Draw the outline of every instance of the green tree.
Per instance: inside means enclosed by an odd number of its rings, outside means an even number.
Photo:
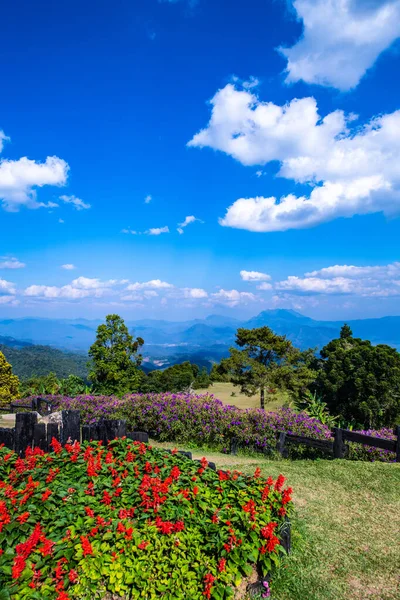
[[[172,392],[174,393],[181,392],[192,387],[196,389],[203,387],[208,387],[210,382],[206,369],[200,370],[198,366],[187,361],[182,363],[173,365],[163,370],[153,371],[149,373],[146,379],[142,384],[141,391],[148,393]]]
[[[353,333],[349,325],[345,323],[342,327],[340,333],[340,338],[343,339],[353,338]]]
[[[145,342],[139,336],[136,340],[129,332],[122,318],[114,313],[106,317],[106,323],[98,326],[96,340],[90,348],[89,353],[91,360],[89,378],[93,385],[94,389],[97,393],[122,395],[126,393],[137,391],[145,374],[139,368],[143,358],[138,352]]]
[[[12,373],[12,367],[7,361],[3,353],[0,351],[0,406],[8,404],[19,397],[19,380],[17,376]]]
[[[340,415],[347,421],[369,427],[376,427],[393,426],[400,417],[400,355],[397,350],[387,345],[381,345],[373,346],[370,341],[352,337],[348,332],[347,326],[343,326],[339,339],[332,340],[321,351],[320,368],[316,383],[316,390],[326,403],[331,414]]]
[[[230,379],[234,385],[240,386],[242,392],[249,396],[260,393],[260,406],[264,410],[266,393],[270,398],[278,390],[286,390],[295,398],[302,394],[314,379],[316,374],[310,367],[313,353],[309,351],[302,352],[293,346],[291,342],[284,336],[277,335],[268,327],[250,329],[239,328],[236,335],[236,343],[239,348],[230,348],[230,357],[221,361],[218,371],[230,375]]]

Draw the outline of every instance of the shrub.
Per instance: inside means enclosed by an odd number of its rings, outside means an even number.
[[[283,548],[279,540],[280,531],[292,507],[290,488],[283,489],[284,476],[275,481],[261,477],[258,469],[252,478],[238,473],[215,472],[207,467],[206,458],[198,463],[181,456],[125,439],[114,440],[105,448],[97,442],[61,446],[53,437],[54,453],[46,455],[38,449],[28,451],[23,460],[14,453],[0,448],[0,589],[7,590],[14,600],[33,598],[64,600],[76,598],[82,600],[123,597],[156,599],[164,596],[189,600],[211,599],[222,600],[233,596],[232,585],[238,585],[242,577],[250,574],[255,565],[266,575],[277,563]]]
[[[361,460],[375,462],[373,461],[388,462],[395,462],[395,453],[386,450],[360,444],[350,443],[349,446],[349,458],[353,460]],[[359,431],[359,433],[389,440],[395,440],[396,438],[392,430],[384,428],[379,430],[371,430],[373,429]]]

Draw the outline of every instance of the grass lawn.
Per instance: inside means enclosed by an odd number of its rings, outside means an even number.
[[[260,466],[264,475],[276,478],[279,473],[284,473],[293,489],[296,513],[293,519],[293,552],[275,578],[273,600],[400,600],[400,465],[377,463],[352,462],[343,460],[295,461],[270,461],[260,458],[236,457],[205,452],[208,459],[216,462],[218,467],[253,473],[256,467]],[[194,458],[200,458],[204,453],[195,451]]]
[[[260,399],[258,394],[250,397],[240,392],[240,388],[229,383],[221,382],[215,382],[209,389],[196,390],[196,393],[210,393],[226,404],[234,405],[241,409],[252,408],[260,408]],[[287,399],[287,396],[283,393],[277,393],[270,402],[267,402],[268,396],[266,399],[266,410],[274,410],[279,407],[282,406]],[[232,392],[236,395],[231,397]]]

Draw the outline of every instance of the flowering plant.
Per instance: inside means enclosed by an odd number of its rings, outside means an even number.
[[[7,590],[14,600],[36,599],[65,600],[76,598],[84,600],[103,598],[108,594],[118,597],[144,597],[150,600],[164,596],[190,600],[211,599],[221,600],[233,596],[233,587],[256,566],[265,574],[278,564],[283,548],[280,542],[280,530],[292,509],[291,488],[284,488],[284,476],[265,479],[258,468],[252,478],[237,472],[216,472],[208,468],[206,458],[197,463],[183,456],[123,438],[114,440],[105,447],[99,442],[66,444],[63,448],[53,437],[53,453],[46,454],[38,448],[28,449],[23,459],[5,448],[0,448],[0,589]]]

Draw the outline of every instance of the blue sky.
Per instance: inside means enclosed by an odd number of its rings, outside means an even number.
[[[0,304],[2,317],[38,316],[101,317],[113,310],[128,318],[152,317],[175,318],[200,317],[214,312],[243,316],[278,307],[293,308],[315,318],[351,318],[400,314],[399,212],[400,206],[400,52],[400,0],[230,0],[166,1],[150,0],[30,2],[19,0],[3,5],[0,116]]]

